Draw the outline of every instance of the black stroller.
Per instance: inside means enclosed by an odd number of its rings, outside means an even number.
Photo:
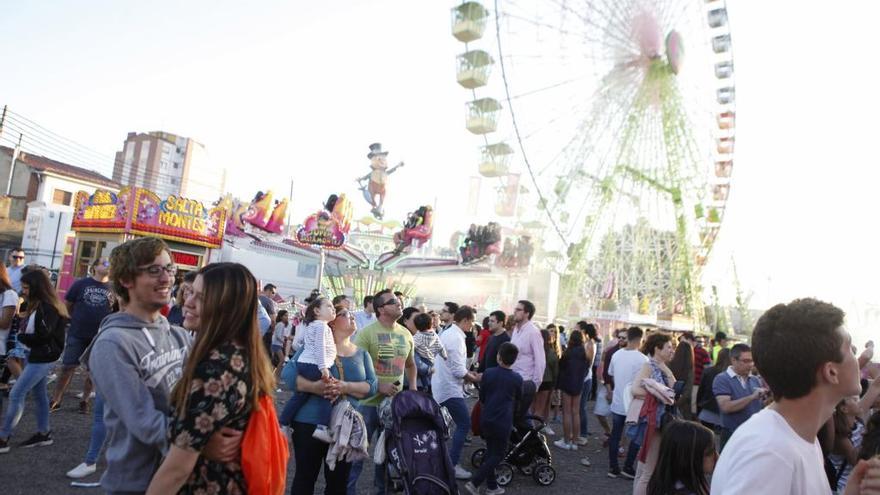
[[[496,482],[501,486],[506,486],[510,484],[513,478],[515,468],[521,473],[528,476],[532,476],[535,482],[542,486],[549,486],[555,481],[556,472],[552,465],[552,456],[547,443],[546,437],[542,431],[547,424],[539,417],[530,415],[525,418],[531,421],[532,425],[518,425],[512,432],[508,451],[501,463],[495,469]],[[486,454],[486,448],[479,448],[472,454],[471,463],[475,468],[479,468],[482,464]]]
[[[395,492],[403,491],[407,495],[458,495],[459,491],[456,482],[454,470],[446,444],[449,432],[439,405],[432,397],[422,392],[406,390],[396,394],[391,402],[391,416],[390,427],[386,426],[385,441],[388,481],[387,487]]]

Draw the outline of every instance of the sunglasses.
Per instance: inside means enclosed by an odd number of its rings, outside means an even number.
[[[400,301],[395,298],[392,298],[388,300],[379,305],[378,307],[382,307],[390,305],[401,305]]]
[[[22,260],[26,257],[22,256],[12,256],[12,259]]]

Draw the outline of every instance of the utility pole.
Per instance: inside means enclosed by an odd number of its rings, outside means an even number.
[[[2,113],[2,115],[0,115],[0,137],[1,139],[3,134],[5,121],[6,119],[8,105],[4,105]]]
[[[11,158],[9,174],[6,190],[6,196],[9,196],[11,192],[12,181],[14,176],[15,164],[20,154],[21,150],[22,133],[19,133],[19,138],[16,146],[15,147]],[[5,128],[6,119],[7,117],[8,105],[3,106],[2,114],[0,114],[0,138],[2,138]]]
[[[11,194],[11,190],[13,178],[14,177],[15,165],[21,151],[21,143],[23,134],[19,133],[19,138],[16,146],[13,151],[10,164],[9,175],[7,183],[6,192],[7,197]]]

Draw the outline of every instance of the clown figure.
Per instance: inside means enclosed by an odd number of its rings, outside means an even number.
[[[369,146],[370,150],[367,157],[371,162],[370,166],[372,170],[371,173],[358,179],[361,190],[364,194],[365,199],[369,202],[372,207],[371,213],[378,219],[382,219],[384,212],[384,205],[388,176],[403,165],[403,161],[389,170],[387,162],[388,151],[383,151],[380,143],[374,143]]]

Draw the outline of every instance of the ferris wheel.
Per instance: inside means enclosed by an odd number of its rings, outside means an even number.
[[[735,136],[735,95],[733,53],[726,6],[724,0],[496,0],[492,2],[465,1],[452,8],[452,34],[465,45],[457,60],[457,82],[468,90],[466,127],[478,138],[481,152],[479,171],[485,176],[502,178],[518,170],[534,193],[534,209],[546,227],[543,238],[555,242],[566,255],[560,309],[571,314],[584,308],[625,310],[641,313],[684,313],[702,322],[700,275],[721,227],[730,190]]]

